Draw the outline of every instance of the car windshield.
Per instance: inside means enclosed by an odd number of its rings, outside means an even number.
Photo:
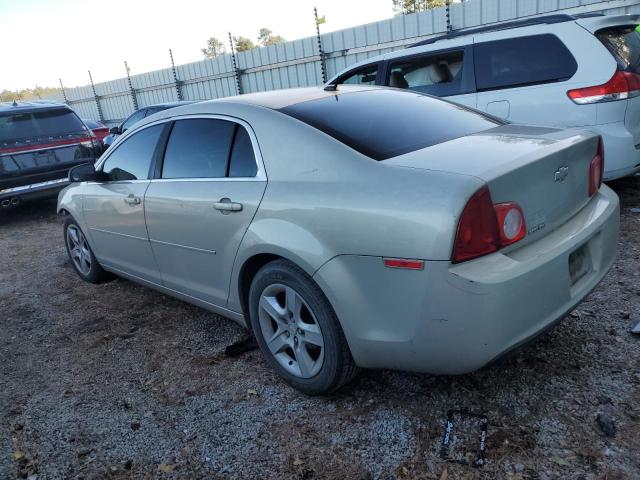
[[[70,109],[60,108],[36,111],[0,113],[0,144],[19,143],[25,140],[32,141],[36,139],[46,138],[47,140],[64,137],[79,135],[86,135],[86,128],[77,116]]]
[[[635,26],[624,26],[604,29],[597,32],[597,37],[611,53],[618,63],[622,70],[631,72],[640,73],[640,33]]]
[[[373,89],[361,91],[345,93],[291,105],[279,110],[284,113],[304,122],[320,130],[359,152],[376,160],[383,160],[498,126],[503,124],[498,120],[458,105],[416,92],[402,91],[390,89]]]

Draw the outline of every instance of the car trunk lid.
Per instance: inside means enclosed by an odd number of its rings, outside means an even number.
[[[476,177],[488,184],[493,203],[516,202],[523,209],[528,235],[516,245],[523,245],[550,232],[565,222],[587,204],[590,198],[588,193],[589,165],[597,150],[598,136],[585,132],[536,127],[506,125],[480,133],[460,138],[388,160],[384,163],[407,167],[444,171]]]

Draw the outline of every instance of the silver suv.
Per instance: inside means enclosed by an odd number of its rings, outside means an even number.
[[[561,127],[576,127],[589,129],[603,136],[605,152],[605,180],[619,178],[640,170],[640,34],[636,29],[640,21],[639,15],[606,16],[601,14],[582,15],[552,15],[470,29],[465,29],[417,43],[405,49],[370,58],[354,65],[335,76],[328,84],[369,84],[411,89],[448,99],[484,111],[512,122]]]

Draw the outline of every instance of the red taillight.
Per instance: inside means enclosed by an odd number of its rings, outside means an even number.
[[[602,138],[600,138],[598,142],[596,153],[590,163],[589,170],[589,190],[588,192],[590,197],[594,195],[600,188],[603,180],[604,166],[604,152]]]
[[[503,247],[514,243],[524,238],[526,234],[526,230],[523,212],[516,202],[508,202],[494,205],[498,223],[501,245]]]
[[[578,104],[591,104],[626,99],[640,95],[640,75],[631,72],[617,71],[607,83],[601,85],[571,90],[567,92],[568,97]]]
[[[523,212],[517,203],[513,202],[493,204],[488,187],[484,186],[473,195],[466,204],[459,221],[453,249],[452,263],[458,263],[482,256],[496,251],[505,246],[510,245],[526,237],[526,226]]]
[[[457,263],[491,253],[498,250],[500,242],[496,217],[488,187],[485,186],[479,190],[470,198],[465,207],[460,218],[454,243],[452,262]]]

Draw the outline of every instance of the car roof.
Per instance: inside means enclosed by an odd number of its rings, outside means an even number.
[[[41,100],[37,101],[24,101],[4,102],[0,102],[0,113],[10,112],[20,112],[38,110],[54,109],[65,108],[71,110],[66,104],[58,102]]]
[[[541,16],[506,22],[499,22],[484,26],[467,28],[457,30],[435,37],[423,40],[407,46],[406,48],[411,48],[419,46],[428,45],[444,40],[475,34],[506,30],[536,25],[546,25],[569,22],[584,18],[597,17],[601,17],[605,14],[598,12],[592,12],[594,13],[576,14],[578,15],[561,14]]]
[[[326,90],[322,87],[317,87],[295,88],[269,91],[239,95],[211,101],[209,102],[224,102],[249,104],[274,109],[280,109],[292,105],[308,101],[350,93],[382,88],[378,86],[348,85],[340,85],[337,90]]]
[[[140,108],[139,110],[143,109],[156,108],[158,107],[169,108],[196,103],[196,101],[173,101],[171,102],[166,102],[149,105]]]

